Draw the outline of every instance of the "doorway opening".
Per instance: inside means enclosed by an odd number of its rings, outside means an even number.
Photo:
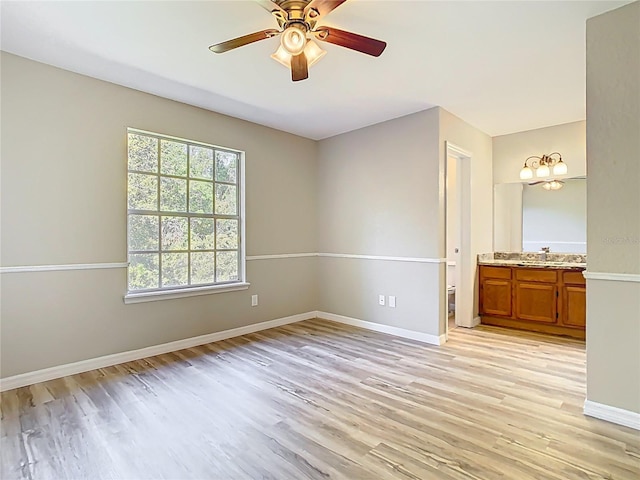
[[[471,250],[470,225],[471,199],[470,191],[471,187],[470,171],[472,154],[449,142],[445,142],[445,235],[446,263],[445,284],[442,292],[446,296],[443,323],[447,337],[450,329],[462,326],[470,328],[478,324],[473,314],[474,292],[475,285],[474,276],[474,259]]]
[[[457,326],[455,321],[456,311],[456,286],[458,282],[458,264],[460,219],[457,202],[459,195],[459,186],[457,180],[457,167],[458,159],[453,156],[447,156],[446,173],[446,198],[445,202],[446,206],[446,264],[447,308],[447,333]]]

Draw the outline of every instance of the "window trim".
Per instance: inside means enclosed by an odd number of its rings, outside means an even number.
[[[174,287],[168,287],[151,290],[128,290],[129,274],[127,265],[126,286],[126,292],[124,296],[124,303],[129,304],[221,293],[244,290],[248,289],[251,284],[247,282],[246,271],[246,247],[245,243],[246,235],[246,214],[245,201],[246,197],[245,184],[245,152],[237,149],[215,145],[131,127],[126,127],[126,134],[127,138],[130,133],[146,135],[161,139],[173,140],[191,145],[199,146],[238,153],[237,174],[237,184],[231,184],[227,182],[217,182],[214,175],[212,181],[214,185],[217,183],[237,186],[238,190],[237,194],[238,208],[237,216],[239,221],[238,232],[238,280],[229,282],[222,282],[215,284],[189,285]],[[126,238],[125,238],[127,258],[130,254],[129,245],[129,224],[128,189],[127,187],[126,208]],[[158,165],[158,179],[163,178]],[[126,158],[128,159],[128,139],[126,145]],[[174,176],[178,178],[190,178],[187,171],[187,177]],[[129,172],[129,166],[127,161],[127,176]],[[198,213],[193,217],[202,217]],[[161,211],[157,211],[158,215],[162,216]],[[147,174],[153,174],[150,172],[139,172]],[[171,175],[163,175],[169,177],[175,177]],[[160,181],[157,186],[160,188]],[[223,217],[226,215],[217,215]]]
[[[124,304],[130,304],[189,297],[245,290],[249,289],[250,283],[244,282],[231,283],[215,285],[197,286],[192,286],[182,287],[178,289],[169,289],[150,291],[143,291],[135,293],[127,293],[124,297]]]

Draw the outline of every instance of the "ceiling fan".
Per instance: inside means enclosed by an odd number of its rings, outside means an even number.
[[[554,180],[543,180],[530,183],[528,183],[529,186],[533,186],[537,185],[542,184],[542,188],[548,191],[551,190],[557,190],[561,189],[564,185],[565,182],[561,180],[557,180],[553,179]]]
[[[273,37],[281,35],[281,45],[271,57],[291,69],[292,81],[299,81],[308,78],[308,68],[319,60],[326,53],[312,39],[334,44],[376,57],[380,56],[386,47],[386,42],[330,27],[316,25],[321,19],[347,0],[255,0],[275,17],[278,23],[279,29],[268,29],[253,33],[210,46],[210,50],[215,53],[223,53],[236,48]]]
[[[546,190],[557,190],[561,189],[564,185],[566,181],[555,179],[545,179],[547,180],[542,180],[534,182],[528,183],[529,186],[533,186],[537,185],[542,184],[542,187]],[[577,176],[570,179],[571,180],[582,179],[586,179],[586,176]]]

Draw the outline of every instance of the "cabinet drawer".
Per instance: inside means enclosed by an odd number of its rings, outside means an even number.
[[[581,271],[564,271],[563,274],[563,280],[565,284],[570,284],[585,285],[586,281]]]
[[[482,278],[488,278],[507,279],[507,280],[511,279],[511,268],[509,267],[480,266],[480,274]]]
[[[557,283],[557,270],[528,269],[526,268],[516,269],[516,279],[520,281],[540,282],[549,283]]]

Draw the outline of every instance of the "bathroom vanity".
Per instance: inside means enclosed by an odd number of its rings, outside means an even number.
[[[493,253],[478,255],[479,273],[479,308],[482,324],[494,325],[567,336],[584,339],[586,319],[586,283],[582,273],[586,267],[586,257],[582,255],[552,254],[541,255],[534,253]]]

